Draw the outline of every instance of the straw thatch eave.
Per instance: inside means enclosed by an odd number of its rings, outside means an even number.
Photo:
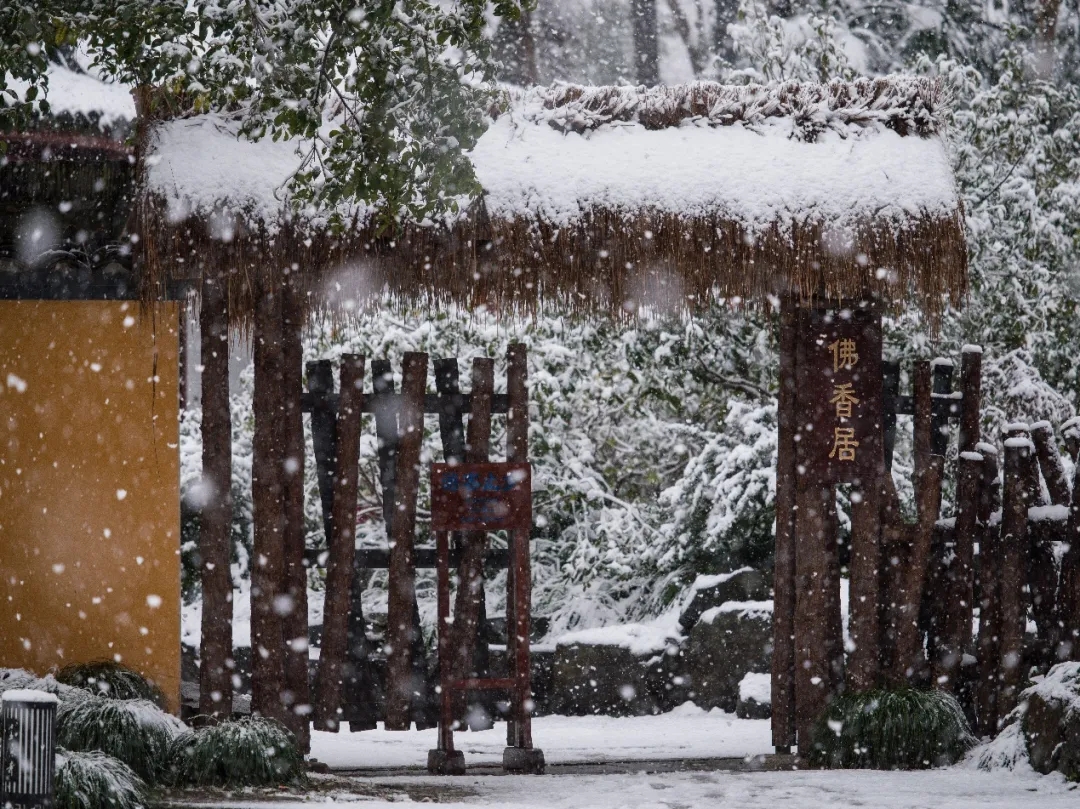
[[[839,219],[812,209],[791,212],[765,224],[750,223],[721,209],[682,211],[659,205],[630,207],[584,201],[573,219],[554,221],[540,213],[522,213],[476,200],[451,226],[401,225],[390,235],[361,220],[336,235],[286,211],[275,222],[250,216],[242,204],[225,199],[212,210],[177,218],[168,198],[144,189],[138,207],[148,291],[167,278],[199,278],[208,266],[229,268],[235,317],[249,316],[258,287],[300,277],[313,308],[346,302],[346,309],[387,292],[407,302],[483,305],[498,311],[530,311],[543,306],[589,311],[635,311],[642,307],[692,309],[718,298],[753,303],[780,294],[848,299],[872,296],[899,307],[913,300],[934,320],[946,304],[960,305],[967,289],[967,259],[961,203],[921,211],[886,205]],[[772,126],[777,118],[792,122],[792,139],[812,141],[826,129],[857,141],[860,132],[884,129],[913,140],[941,137],[939,86],[922,80],[877,81],[742,89],[706,83],[679,88],[543,88],[534,91],[521,124],[578,134],[629,126],[653,131],[682,126],[705,128]]]

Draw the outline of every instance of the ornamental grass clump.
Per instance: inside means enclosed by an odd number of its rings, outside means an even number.
[[[143,699],[129,700],[91,698],[77,703],[61,703],[57,712],[57,743],[67,749],[80,752],[100,751],[120,760],[147,782],[155,783],[167,774],[170,745],[174,738],[185,731],[185,726],[179,720],[163,711],[152,702]]]
[[[54,809],[146,809],[146,788],[144,783],[127,765],[113,757],[99,751],[79,752],[60,749],[57,754],[54,788]]]
[[[273,785],[299,781],[304,778],[305,762],[292,733],[278,722],[260,716],[220,722],[177,737],[172,743],[170,755],[174,783],[181,786],[216,786],[229,787]]]
[[[903,688],[895,690],[878,690],[842,695],[832,703],[815,729],[811,762],[818,766],[838,768],[920,769],[953,764],[976,743],[961,708],[952,694]]]
[[[163,709],[167,708],[167,702],[163,693],[157,686],[132,669],[110,660],[103,660],[87,663],[74,664],[64,667],[57,675],[57,679],[60,683],[84,689],[97,696],[119,699],[142,699],[151,701]]]

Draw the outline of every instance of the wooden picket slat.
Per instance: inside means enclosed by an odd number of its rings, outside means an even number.
[[[343,677],[343,671],[346,660],[354,556],[360,432],[362,421],[363,385],[365,360],[362,355],[343,355],[340,370],[340,404],[337,421],[332,518],[333,535],[328,542],[328,556],[322,645],[317,676],[314,721],[316,729],[336,732],[340,727]]]
[[[408,730],[413,718],[414,695],[420,685],[414,681],[413,654],[416,641],[416,615],[415,570],[413,556],[420,457],[423,435],[423,399],[427,376],[428,354],[408,351],[404,356],[401,407],[399,418],[400,440],[395,461],[393,508],[391,523],[391,552],[388,595],[387,660],[385,726],[387,730]]]

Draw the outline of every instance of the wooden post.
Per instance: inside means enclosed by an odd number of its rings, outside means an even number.
[[[774,588],[773,652],[771,676],[772,692],[772,743],[778,753],[789,753],[795,742],[795,662],[794,629],[796,592],[795,525],[796,489],[796,362],[798,331],[798,315],[796,300],[790,294],[781,300],[779,346],[780,364],[777,414],[778,430]]]
[[[232,504],[231,489],[231,412],[229,394],[229,315],[226,272],[219,272],[213,277],[203,279],[200,306],[202,417],[202,491],[204,496],[200,514],[199,544],[202,588],[200,695],[199,709],[201,715],[215,719],[228,718],[232,711],[233,640],[232,635],[233,596],[230,568]]]
[[[513,531],[511,539],[511,560],[508,568],[507,649],[508,672],[516,681],[510,720],[507,726],[507,748],[504,752],[504,769],[530,773],[544,773],[543,752],[533,747],[531,728],[531,676],[530,649],[531,593],[530,532],[527,528]],[[529,420],[527,378],[527,349],[523,343],[510,343],[507,352],[507,383],[508,407],[506,456],[509,462],[524,463],[528,462],[528,430]]]
[[[457,681],[471,677],[479,626],[479,621],[483,587],[483,566],[487,543],[485,532],[467,532],[463,538],[462,551],[458,571],[458,587],[456,595],[450,647],[451,655],[451,677]],[[472,386],[470,400],[471,406],[465,450],[466,463],[483,463],[489,460],[491,425],[491,410],[494,391],[494,360],[487,358],[475,358],[472,365]],[[463,692],[458,701],[459,716],[466,703],[467,694]]]
[[[1060,430],[1064,446],[1075,464],[1080,458],[1080,417],[1073,417],[1062,423]]]
[[[336,411],[330,400],[333,393],[333,367],[329,359],[306,363],[308,388],[312,398],[311,428],[313,448],[317,462],[317,477],[323,521],[325,541],[328,545],[333,535],[332,520],[334,492],[333,471],[336,452]]]
[[[508,346],[507,357],[507,386],[509,403],[506,440],[506,453],[508,462],[528,462],[528,433],[527,356],[524,344],[513,343]],[[514,596],[517,591],[516,571],[511,547],[511,559],[507,569],[507,605],[506,610],[507,644],[506,656],[508,673],[512,672],[517,650],[517,607]],[[513,747],[517,745],[521,735],[515,710],[511,710],[507,725],[507,745]]]
[[[1050,497],[1051,504],[1066,506],[1070,503],[1071,494],[1061,456],[1058,450],[1052,427],[1048,421],[1039,421],[1030,425],[1031,438],[1034,444],[1036,457]]]
[[[979,535],[978,515],[979,491],[983,476],[983,456],[973,451],[962,451],[958,460],[955,527],[953,531],[951,553],[947,554],[947,566],[944,571],[945,604],[947,608],[939,618],[942,624],[939,639],[940,646],[935,665],[935,680],[941,688],[956,693],[963,655],[971,648],[974,598],[974,547]]]
[[[961,373],[960,386],[962,397],[960,419],[958,434],[958,446],[960,452],[974,452],[979,441],[981,432],[980,424],[981,410],[981,371],[982,349],[974,345],[965,345],[962,350]]]
[[[902,574],[901,602],[897,611],[896,644],[893,679],[898,685],[922,674],[925,660],[918,621],[928,568],[934,529],[940,510],[944,457],[933,453],[933,428],[930,363],[924,361],[915,362],[914,375],[914,399],[915,403],[914,436],[915,475],[917,518],[910,554]]]
[[[1035,514],[1029,508],[1027,555],[1027,571],[1028,593],[1037,632],[1037,663],[1050,665],[1058,661],[1056,654],[1062,632],[1058,620],[1057,602],[1058,572],[1053,548],[1056,542],[1067,541],[1067,522],[1051,510],[1039,510],[1045,513]]]
[[[1062,631],[1056,655],[1057,659],[1080,660],[1080,462],[1074,466],[1074,473],[1066,536],[1069,546],[1061,561],[1060,581],[1057,605],[1058,621]],[[1071,419],[1061,428],[1067,445],[1080,448],[1080,419]]]
[[[389,730],[408,730],[413,715],[414,696],[422,685],[414,682],[413,653],[416,639],[415,614],[416,606],[414,553],[417,491],[419,482],[419,467],[424,428],[423,415],[428,359],[426,353],[408,352],[404,355],[400,419],[400,437],[395,466],[388,597],[387,659],[385,727]]]
[[[976,699],[979,732],[984,735],[996,735],[998,728],[998,700],[1001,613],[1000,590],[1001,559],[1000,542],[1000,525],[991,525],[992,514],[997,510],[1000,501],[999,490],[997,452],[992,445],[979,443],[978,448],[983,460],[977,515],[979,530],[978,600],[980,615],[977,649],[979,676]]]
[[[285,677],[284,638],[281,617],[275,606],[276,598],[284,593],[284,512],[282,483],[283,443],[280,398],[282,387],[282,297],[280,289],[260,289],[256,304],[253,342],[254,386],[253,404],[254,420],[252,483],[253,527],[253,553],[251,577],[252,681],[252,712],[287,723],[286,710],[280,697]]]
[[[283,610],[283,629],[286,643],[285,684],[290,725],[303,752],[310,751],[310,736],[308,715],[312,710],[308,667],[307,569],[305,565],[306,531],[304,520],[304,475],[305,445],[302,406],[303,384],[303,351],[301,337],[304,310],[300,292],[293,283],[286,283],[284,288],[282,345],[283,383],[281,390],[284,425],[283,487],[285,520],[284,548],[285,566],[285,590],[289,599],[288,610]]]
[[[1001,607],[999,673],[998,716],[1003,717],[1016,706],[1019,687],[1024,678],[1023,663],[1023,646],[1026,623],[1026,599],[1023,592],[1026,579],[1025,550],[1028,538],[1027,519],[1030,493],[1027,488],[1027,465],[1035,450],[1028,438],[1015,434],[1005,440],[1003,501],[1001,526],[999,596]]]
[[[337,732],[340,726],[343,673],[347,652],[352,580],[354,574],[355,530],[359,460],[359,446],[362,418],[365,357],[346,353],[341,359],[339,404],[338,408],[332,516],[333,534],[328,543],[326,586],[321,653],[316,682],[315,729]]]

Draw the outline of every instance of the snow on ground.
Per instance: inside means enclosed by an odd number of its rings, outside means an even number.
[[[837,771],[759,772],[689,772],[660,774],[431,778],[406,778],[381,779],[376,783],[397,800],[364,800],[356,795],[340,794],[329,803],[362,802],[362,806],[380,809],[400,806],[406,784],[455,787],[475,793],[468,797],[450,797],[444,808],[490,806],[525,809],[773,809],[833,809],[837,807],[859,807],[866,809],[1010,809],[1035,805],[1042,809],[1071,809],[1080,804],[1080,789],[1058,777],[1026,777],[953,768],[926,772]],[[306,804],[283,801],[261,804],[243,804],[274,809],[292,809]],[[395,786],[403,789],[400,797],[393,793]]]
[[[687,702],[672,712],[655,716],[617,718],[604,716],[573,717],[544,716],[533,719],[534,744],[543,750],[548,763],[561,763],[658,759],[740,757],[771,753],[770,723],[766,720],[744,720],[718,710],[705,711]],[[387,767],[426,766],[427,751],[436,747],[436,730],[397,732],[384,731],[381,726],[378,730],[335,734],[315,731],[312,735],[312,755],[334,769],[361,769]],[[465,753],[467,765],[500,764],[506,743],[505,726],[498,722],[492,730],[455,733],[455,745]]]

